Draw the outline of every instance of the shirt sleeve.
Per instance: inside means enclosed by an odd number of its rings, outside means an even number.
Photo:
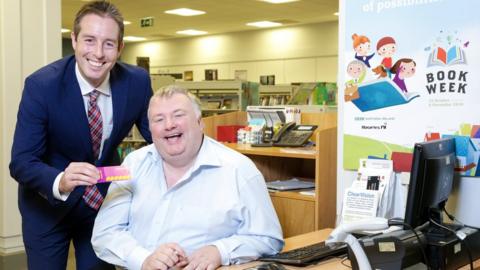
[[[58,200],[65,201],[67,200],[71,192],[63,193],[60,192],[59,188],[59,184],[61,179],[64,174],[64,172],[61,172],[55,179],[52,190],[54,198]]]
[[[254,260],[262,256],[276,254],[282,249],[284,244],[281,227],[267,190],[263,177],[259,174],[243,182],[239,192],[242,206],[241,216],[243,221],[238,228],[237,233],[227,238],[217,240],[211,243],[217,247],[220,253],[222,261],[222,265],[238,264]]]
[[[134,186],[133,181],[119,181],[117,182],[112,182],[103,203],[95,220],[92,236],[92,245],[95,252],[99,258],[112,264],[132,269],[141,269],[144,260],[149,256],[151,252],[145,248],[141,246],[128,230],[130,206],[132,201]],[[129,167],[127,160],[121,165]]]

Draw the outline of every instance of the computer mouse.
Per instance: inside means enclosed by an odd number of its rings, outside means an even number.
[[[250,269],[263,270],[286,270],[286,269],[283,265],[276,263],[265,263],[260,265],[259,265],[252,268]]]

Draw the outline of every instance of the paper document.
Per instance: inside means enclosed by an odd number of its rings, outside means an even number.
[[[267,182],[266,184],[269,189],[285,191],[286,190],[304,189],[313,188],[316,186],[313,182],[298,180],[300,179],[292,178],[294,179],[286,180],[280,180]]]

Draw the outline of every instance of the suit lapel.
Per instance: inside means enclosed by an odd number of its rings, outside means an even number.
[[[123,115],[126,109],[127,100],[128,94],[128,80],[125,76],[121,76],[120,71],[118,64],[116,64],[110,75],[110,84],[112,97],[113,119],[113,128],[109,139],[104,146],[104,149],[110,149],[112,142],[118,141],[115,139],[119,134],[123,121]]]
[[[68,117],[71,119],[79,119],[81,123],[72,123],[72,125],[76,125],[76,132],[81,135],[78,136],[84,147],[84,149],[89,149],[89,156],[93,157],[92,143],[90,133],[87,116],[85,111],[85,107],[78,82],[75,73],[75,61],[71,61],[67,67],[67,71],[65,74],[65,78],[64,82],[65,90],[64,97],[66,108],[65,112],[69,112],[70,116]]]

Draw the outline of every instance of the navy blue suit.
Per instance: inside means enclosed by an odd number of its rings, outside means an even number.
[[[18,113],[14,137],[10,167],[11,176],[19,183],[18,194],[19,207],[22,217],[22,231],[28,258],[29,269],[65,269],[66,256],[70,239],[74,241],[78,269],[91,269],[100,265],[90,245],[91,232],[96,212],[84,203],[82,197],[86,187],[82,186],[74,189],[65,202],[55,199],[52,192],[52,188],[55,178],[72,162],[88,162],[97,166],[118,165],[119,159],[116,149],[135,123],[145,139],[151,143],[151,137],[148,127],[147,110],[152,91],[149,77],[146,70],[118,62],[110,72],[110,82],[113,112],[113,128],[109,139],[105,141],[102,154],[99,160],[94,159],[88,121],[80,88],[75,73],[75,58],[70,56],[45,66],[26,78]],[[105,196],[108,184],[96,184],[101,193]],[[43,256],[50,256],[50,262],[43,261]]]

